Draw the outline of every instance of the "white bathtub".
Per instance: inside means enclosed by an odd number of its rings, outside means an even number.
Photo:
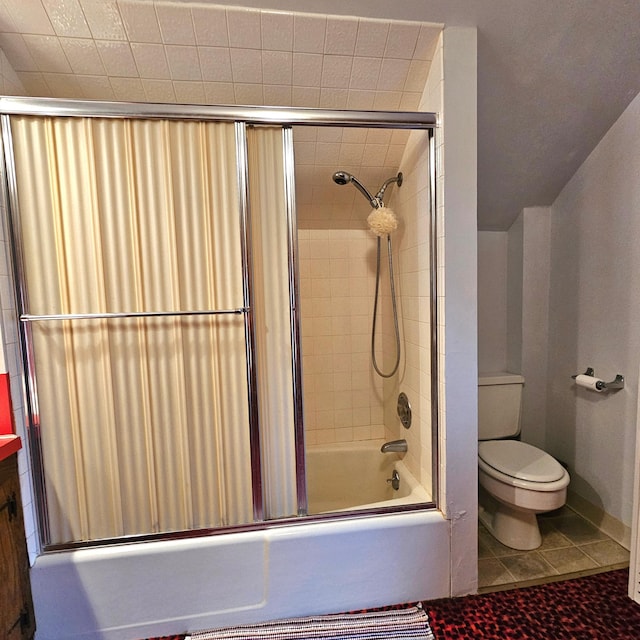
[[[269,527],[257,530],[183,539],[118,545],[45,554],[37,558],[31,576],[38,632],[35,640],[133,640],[292,616],[312,615],[450,596],[450,525],[438,510],[425,510]],[[397,466],[406,491],[413,485],[394,454],[383,460]],[[412,490],[402,498],[393,498],[393,502],[416,499]],[[330,454],[334,460],[341,460],[350,447],[342,447],[344,452]]]
[[[431,502],[431,496],[416,480],[402,461],[402,454],[394,453],[381,453],[380,448],[384,441],[364,441],[313,446],[307,448],[306,459],[308,504],[310,514],[347,510]],[[394,470],[398,472],[400,479],[399,489],[395,491],[388,481]]]

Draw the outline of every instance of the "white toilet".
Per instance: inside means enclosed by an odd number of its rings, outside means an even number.
[[[478,385],[478,420],[479,438],[478,455],[480,492],[479,509],[479,518],[496,539],[506,546],[521,550],[531,550],[541,545],[541,539],[536,514],[554,510],[564,505],[570,477],[566,470],[549,454],[531,445],[512,439],[519,434],[521,402],[524,377],[509,373],[480,374]]]

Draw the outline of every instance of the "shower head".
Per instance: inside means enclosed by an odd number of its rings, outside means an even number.
[[[356,177],[345,171],[338,171],[333,174],[332,178],[335,183],[339,185],[345,185],[352,182],[356,188],[361,192],[374,208],[379,208],[384,206],[383,197],[388,186],[393,183],[397,183],[398,187],[402,185],[403,178],[403,174],[399,173],[395,176],[385,181],[375,196],[372,195]]]
[[[339,185],[345,185],[352,182],[356,188],[361,192],[374,208],[378,208],[380,206],[380,202],[375,198],[368,191],[356,177],[344,171],[338,171],[333,174],[333,181]]]
[[[338,171],[333,174],[333,180],[336,184],[340,185],[344,185],[348,183],[352,179],[351,175],[343,171]]]

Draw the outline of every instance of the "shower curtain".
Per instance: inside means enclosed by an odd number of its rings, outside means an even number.
[[[31,408],[41,439],[50,544],[248,523],[253,520],[241,234],[234,123],[11,116],[16,169],[26,295],[23,304],[33,356],[31,377],[39,404]],[[85,317],[89,314],[133,314],[150,312],[163,314],[128,317]]]

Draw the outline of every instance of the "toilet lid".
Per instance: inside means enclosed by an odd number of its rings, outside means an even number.
[[[478,453],[480,458],[487,464],[503,474],[516,478],[533,482],[551,482],[561,479],[564,473],[563,467],[550,455],[534,446],[516,440],[496,440],[479,442]]]

